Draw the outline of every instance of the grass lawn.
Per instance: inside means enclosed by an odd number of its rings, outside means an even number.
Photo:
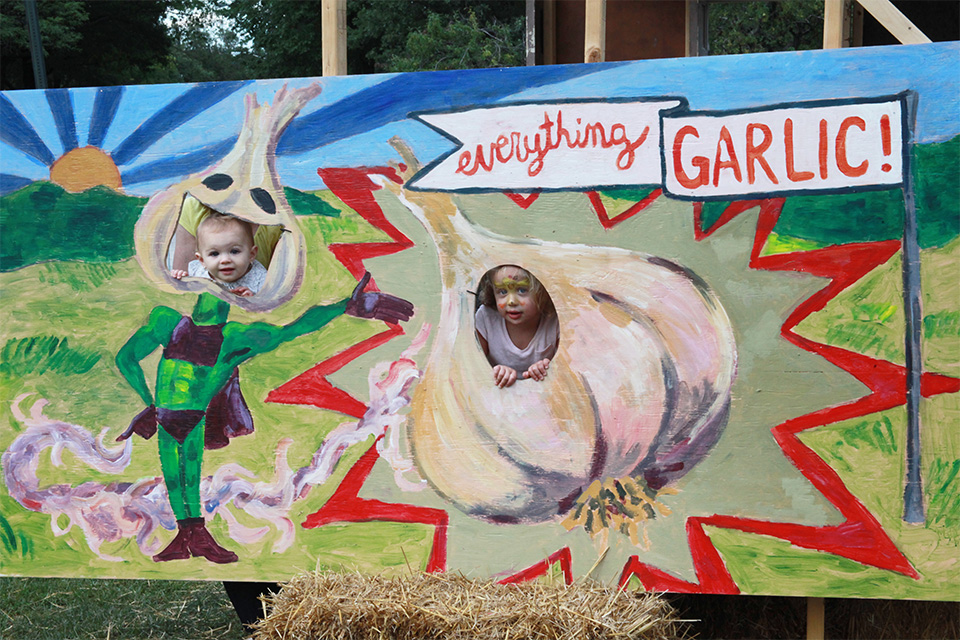
[[[156,580],[106,580],[47,578],[0,578],[0,639],[63,640],[84,639],[203,640],[244,638],[245,634],[221,583]]]

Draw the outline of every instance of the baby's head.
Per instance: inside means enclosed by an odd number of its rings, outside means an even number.
[[[212,278],[222,282],[229,283],[237,281],[248,272],[257,253],[252,225],[244,220],[217,212],[212,212],[200,221],[196,233],[198,252],[196,256],[202,263]]]
[[[515,265],[499,265],[485,273],[479,282],[478,292],[479,302],[496,310],[506,318],[506,307],[510,293],[523,291],[525,296],[532,302],[537,315],[551,315],[556,313],[555,308],[549,294],[536,277],[527,270]]]

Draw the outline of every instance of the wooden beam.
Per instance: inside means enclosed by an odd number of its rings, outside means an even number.
[[[536,66],[536,41],[537,37],[535,0],[526,0],[525,7],[525,62],[526,66]]]
[[[705,18],[703,7],[699,0],[686,0],[685,5],[686,20],[685,39],[685,55],[688,57],[697,57],[704,53],[702,50],[703,40],[703,33]]]
[[[585,37],[584,62],[588,63],[595,62],[601,62],[605,60],[605,32],[606,0],[585,0]]]
[[[851,18],[852,22],[850,46],[855,47],[863,46],[864,8],[858,3],[853,3],[853,14]]]
[[[807,640],[824,640],[825,636],[825,618],[824,599],[815,597],[807,597],[807,629],[806,636]]]
[[[347,35],[346,24],[346,0],[322,0],[321,9],[322,55],[322,76],[329,76],[346,75],[347,71],[346,39]]]
[[[921,31],[888,0],[858,0],[859,4],[903,44],[912,44],[931,43],[930,39]]]
[[[841,48],[844,46],[845,34],[844,28],[847,3],[845,0],[824,0],[823,48],[828,49]]]
[[[543,64],[548,65],[556,64],[556,0],[543,0],[543,19],[542,23],[543,33]]]

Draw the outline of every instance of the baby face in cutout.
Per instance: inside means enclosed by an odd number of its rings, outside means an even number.
[[[198,252],[196,256],[202,263],[212,278],[224,283],[233,283],[243,277],[250,269],[257,253],[257,248],[254,243],[252,231],[249,224],[235,218],[215,218],[211,217],[202,221],[197,230]]]

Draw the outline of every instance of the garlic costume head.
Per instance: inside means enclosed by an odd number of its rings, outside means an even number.
[[[136,257],[149,278],[162,288],[179,292],[208,293],[250,311],[268,311],[289,300],[300,286],[303,277],[305,244],[294,215],[284,195],[275,164],[275,149],[282,132],[304,105],[320,93],[320,85],[316,83],[303,88],[290,90],[284,87],[277,92],[272,104],[259,105],[254,94],[245,96],[245,116],[243,126],[235,146],[220,162],[153,196],[149,201],[135,227]],[[279,226],[284,230],[275,248],[264,286],[256,296],[242,298],[225,291],[214,282],[192,278],[176,281],[166,269],[168,250],[178,224],[181,208],[187,195],[214,210],[235,216],[254,225]]]

